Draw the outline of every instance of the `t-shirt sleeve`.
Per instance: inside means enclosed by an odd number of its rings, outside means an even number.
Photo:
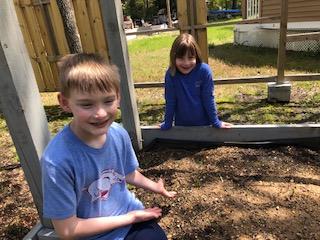
[[[201,88],[201,96],[204,107],[209,117],[210,123],[212,125],[215,127],[220,128],[221,126],[221,122],[218,117],[215,100],[213,92],[214,90],[213,76],[210,67],[206,65],[204,65],[203,80]]]
[[[173,81],[172,77],[169,72],[170,71],[167,71],[165,77],[165,113],[164,122],[161,126],[161,129],[168,129],[172,127],[174,115],[176,104],[176,99]]]
[[[72,216],[76,214],[76,195],[74,189],[74,182],[72,171],[64,162],[68,161],[54,161],[54,159],[59,158],[66,158],[66,155],[60,155],[58,149],[54,152],[49,150],[48,152],[43,155],[41,160],[42,168],[42,178],[43,200],[43,214],[45,218],[54,219],[64,219]]]

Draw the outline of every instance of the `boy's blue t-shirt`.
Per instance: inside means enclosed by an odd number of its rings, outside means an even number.
[[[108,130],[106,142],[103,147],[99,149],[92,148],[82,142],[71,130],[69,125],[62,129],[48,145],[42,157],[41,165],[42,163],[43,205],[43,214],[45,218],[54,219],[64,219],[75,215],[80,218],[89,218],[121,215],[133,210],[144,209],[143,205],[127,188],[125,180],[125,176],[138,168],[138,163],[128,133],[118,124],[114,122]],[[131,226],[118,228],[108,232],[91,237],[87,237],[84,239],[123,239],[127,234]]]
[[[221,122],[218,117],[213,92],[214,88],[213,81],[212,72],[209,65],[205,63],[198,63],[191,72],[187,74],[183,74],[177,71],[175,75],[171,76],[169,68],[167,71],[165,77],[165,96],[166,104],[164,125],[160,128],[165,129],[170,129],[174,121],[176,126],[202,126],[211,125],[215,127],[221,127]]]

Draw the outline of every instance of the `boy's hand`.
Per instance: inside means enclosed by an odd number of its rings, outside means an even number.
[[[159,218],[162,214],[162,209],[161,209],[157,207],[152,207],[154,208],[149,208],[141,210],[137,210],[129,212],[126,214],[130,217],[132,217],[132,223],[135,223],[147,221],[152,219]]]
[[[173,191],[167,191],[164,186],[164,183],[162,179],[158,179],[160,180],[157,183],[158,193],[166,197],[168,197],[172,198],[176,196],[177,192]]]
[[[225,122],[221,122],[221,127],[219,128],[230,128],[234,125],[233,124]]]

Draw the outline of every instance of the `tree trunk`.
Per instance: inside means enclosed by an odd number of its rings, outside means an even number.
[[[230,8],[234,9],[237,9],[237,0],[232,0],[232,7]]]
[[[83,51],[82,48],[80,37],[76,23],[73,6],[70,0],[57,0],[57,4],[59,8],[60,14],[61,14],[64,26],[64,31],[65,29],[66,36],[71,53],[79,53]]]
[[[171,12],[170,7],[170,0],[166,0],[167,13],[168,25],[169,28],[172,28]]]

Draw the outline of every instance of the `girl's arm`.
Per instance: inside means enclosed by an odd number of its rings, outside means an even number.
[[[105,232],[121,227],[131,224],[139,222],[147,221],[161,216],[161,209],[157,207],[141,210],[131,211],[124,215],[106,217],[102,217],[83,219],[73,216],[66,219],[60,220],[52,220],[53,225],[57,234],[58,234],[61,239],[74,239],[80,237],[90,236]]]
[[[165,189],[163,180],[161,179],[157,182],[155,182],[146,177],[139,172],[139,171],[136,170],[131,173],[127,175],[126,176],[126,180],[128,183],[144,189],[147,190],[157,193],[158,193],[166,197],[174,197],[177,193],[174,191],[168,191]]]
[[[176,99],[173,82],[172,83],[172,78],[170,75],[169,71],[167,71],[165,78],[165,116],[164,121],[160,126],[162,130],[167,130],[171,128],[172,127],[175,109],[176,103]]]
[[[211,70],[208,65],[204,65],[206,66],[204,75],[202,81],[201,96],[204,107],[209,117],[209,118],[211,125],[217,128],[229,128],[233,125],[232,124],[223,122],[219,120],[217,112],[215,100],[213,92],[214,92],[214,86],[212,74]]]

